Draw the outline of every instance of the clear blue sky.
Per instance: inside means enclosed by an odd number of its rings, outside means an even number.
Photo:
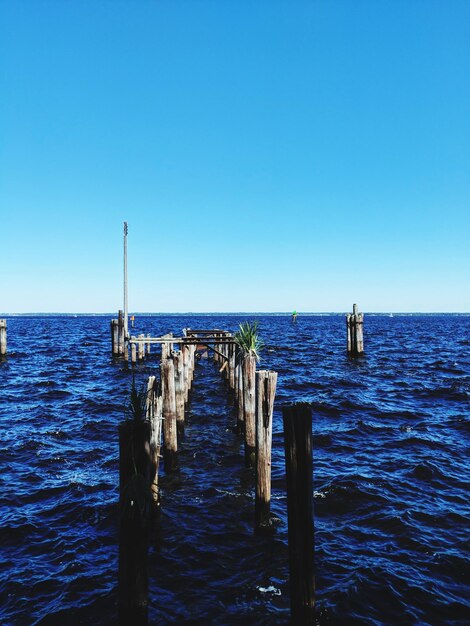
[[[355,301],[363,311],[470,311],[470,1],[273,1],[84,1],[0,0],[0,311],[104,312],[118,310],[122,301],[122,221],[129,221],[129,308],[138,311],[347,311]]]

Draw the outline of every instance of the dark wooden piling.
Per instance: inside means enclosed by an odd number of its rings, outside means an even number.
[[[243,380],[243,418],[245,430],[245,463],[247,467],[254,467],[255,461],[256,435],[256,423],[255,419],[256,407],[255,387],[256,383],[256,357],[251,355],[245,355],[242,362]]]
[[[0,355],[3,356],[7,354],[7,323],[6,319],[1,319],[0,322]]]
[[[271,527],[270,510],[271,488],[271,465],[272,431],[274,401],[278,376],[277,372],[261,370],[256,373],[256,488],[255,511],[255,521],[257,530]]]
[[[163,404],[163,421],[164,443],[164,451],[163,456],[164,460],[165,472],[169,473],[175,470],[177,465],[177,436],[176,403],[175,383],[174,364],[172,359],[168,358],[161,361],[161,373]]]
[[[358,310],[357,304],[353,304],[353,313],[346,316],[347,336],[347,352],[351,355],[358,355],[364,353],[363,328],[363,313],[359,313]]]
[[[314,626],[314,546],[313,523],[313,471],[312,448],[312,411],[308,405],[284,406],[283,413],[287,490],[290,581],[291,615],[293,626]]]
[[[132,624],[143,626],[148,625],[148,565],[147,560],[149,527],[151,511],[150,480],[150,425],[148,421],[140,420],[127,420],[119,426],[120,531],[119,536],[119,592],[118,596],[119,612],[119,625],[124,626]]]

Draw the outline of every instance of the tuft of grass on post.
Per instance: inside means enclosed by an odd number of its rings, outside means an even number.
[[[247,321],[240,324],[239,329],[234,336],[234,341],[237,347],[237,352],[239,357],[250,356],[254,356],[259,363],[260,359],[260,353],[264,347],[264,343],[258,333],[258,321],[256,320],[252,322]]]
[[[139,390],[136,385],[135,381],[135,377],[133,377],[129,400],[129,403],[126,408],[126,413],[129,418],[138,421],[142,421],[146,419],[147,391],[145,387],[143,387]]]

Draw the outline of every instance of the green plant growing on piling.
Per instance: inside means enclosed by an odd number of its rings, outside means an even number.
[[[234,341],[237,347],[237,350],[239,357],[248,356],[254,356],[258,362],[259,361],[261,352],[264,347],[264,343],[260,337],[258,331],[258,321],[256,320],[252,322],[247,321],[240,324],[239,329],[234,336]]]
[[[147,390],[143,387],[138,389],[135,382],[135,377],[133,377],[129,401],[126,411],[128,417],[137,421],[142,421],[146,419],[147,397]]]

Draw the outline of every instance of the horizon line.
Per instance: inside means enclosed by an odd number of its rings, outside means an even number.
[[[164,316],[169,315],[173,316],[198,315],[214,315],[218,316],[229,315],[275,315],[292,316],[293,312],[285,311],[182,311],[162,312],[140,311],[134,311],[127,316]],[[26,312],[0,312],[0,316],[90,316],[115,316],[118,312],[101,312],[53,311],[30,311]],[[420,310],[410,311],[401,310],[399,311],[392,310],[376,311],[373,310],[369,311],[360,311],[365,314],[372,315],[408,315],[412,314],[431,315],[447,314],[458,315],[469,315],[470,311],[418,311]],[[308,315],[340,315],[347,314],[349,311],[342,310],[340,311],[296,311],[297,316]]]

